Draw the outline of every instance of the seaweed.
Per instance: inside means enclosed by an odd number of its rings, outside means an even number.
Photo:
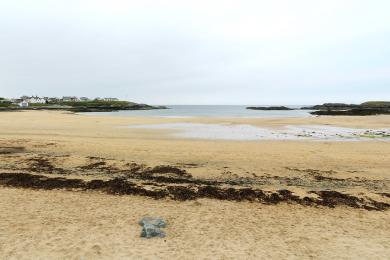
[[[99,191],[114,195],[133,195],[150,197],[156,199],[161,199],[168,198],[181,201],[194,200],[200,198],[235,201],[242,201],[259,202],[269,204],[278,204],[282,202],[298,204],[308,206],[323,206],[331,208],[338,206],[345,206],[362,209],[371,210],[382,211],[390,209],[390,204],[370,199],[365,199],[335,191],[311,191],[310,193],[316,194],[319,198],[300,197],[285,189],[273,192],[250,188],[225,188],[209,185],[192,185],[186,186],[168,185],[157,187],[150,189],[143,185],[139,185],[123,178],[115,178],[106,181],[102,180],[97,180],[85,181],[80,179],[76,179],[53,177],[52,178],[40,175],[25,173],[2,173],[0,176],[0,185],[10,187],[51,190],[55,189],[88,190]]]

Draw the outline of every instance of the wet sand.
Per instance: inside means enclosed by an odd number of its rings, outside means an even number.
[[[127,177],[137,185],[145,185],[153,179],[141,179],[137,176],[156,166],[167,165],[186,172],[189,176],[181,179],[183,187],[194,180],[222,182],[216,195],[208,199],[201,196],[193,200],[180,200],[170,195],[157,200],[137,195],[113,196],[99,190],[53,190],[0,187],[3,199],[0,204],[2,221],[0,235],[0,258],[95,258],[158,257],[165,258],[256,258],[260,257],[283,258],[289,256],[293,258],[385,258],[390,254],[389,225],[389,210],[370,210],[353,206],[348,199],[333,198],[334,205],[309,204],[305,206],[295,200],[282,200],[274,205],[264,205],[271,193],[281,197],[279,190],[287,190],[301,199],[308,197],[323,201],[316,193],[327,190],[357,198],[357,204],[390,203],[388,196],[390,177],[390,146],[388,142],[372,141],[359,142],[259,141],[196,140],[174,138],[169,130],[128,129],[127,125],[169,123],[244,124],[272,128],[288,125],[322,125],[368,129],[390,128],[390,116],[360,117],[322,117],[275,119],[159,118],[136,118],[75,115],[67,113],[42,111],[38,112],[6,112],[0,114],[0,173],[24,173],[41,176],[79,179],[84,181],[99,180],[106,181],[113,177]],[[166,218],[169,223],[166,241],[155,239],[146,241],[138,237],[140,229],[136,222],[143,216],[149,214]],[[226,188],[259,190],[266,193],[266,199],[226,201],[219,198],[221,190]],[[179,178],[171,172],[160,173],[147,188],[166,188]],[[143,170],[133,171],[141,165]],[[13,243],[2,243],[7,239]],[[368,201],[360,202],[361,197]],[[169,176],[169,180],[160,179]]]
[[[293,126],[289,125],[277,127],[262,127],[245,124],[211,124],[189,123],[174,123],[168,124],[164,123],[162,124],[132,125],[128,128],[138,129],[171,130],[174,137],[188,139],[220,140],[243,141],[285,140],[320,141],[366,141],[375,139],[379,141],[390,141],[390,129],[372,129],[350,128],[322,125],[297,125]]]

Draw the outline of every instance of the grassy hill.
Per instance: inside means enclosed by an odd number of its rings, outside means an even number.
[[[362,107],[367,108],[390,108],[390,102],[386,101],[367,101],[369,102],[365,102],[361,104]]]

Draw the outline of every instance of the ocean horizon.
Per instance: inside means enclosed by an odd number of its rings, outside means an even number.
[[[170,118],[193,117],[234,117],[253,118],[276,117],[311,117],[310,110],[274,110],[270,111],[258,110],[252,110],[246,109],[249,105],[165,105],[169,109],[145,110],[130,110],[111,112],[95,112],[81,113],[79,114],[92,115],[126,116],[153,117],[165,117]],[[286,105],[287,107],[294,108],[299,108],[304,105]],[[260,106],[269,106],[267,105],[257,105]]]

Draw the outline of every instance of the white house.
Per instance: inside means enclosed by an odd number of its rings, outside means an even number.
[[[102,100],[107,101],[119,101],[119,99],[117,98],[105,98]]]
[[[43,98],[37,97],[31,97],[25,101],[29,102],[27,103],[38,104],[45,104],[46,102],[47,101]]]
[[[43,104],[47,103],[46,100],[46,99],[36,96],[30,96],[32,97],[26,96],[22,96],[20,99],[25,101],[29,103],[39,104]]]
[[[28,101],[24,100],[18,104],[20,108],[21,107],[28,107],[29,105]]]

